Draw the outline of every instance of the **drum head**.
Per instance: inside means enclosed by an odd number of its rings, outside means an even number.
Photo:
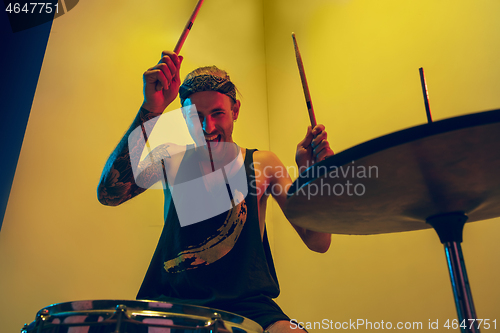
[[[468,222],[500,217],[500,109],[442,120],[393,133],[364,143],[342,152],[314,165],[302,173],[290,189],[285,214],[292,223],[311,230],[339,234],[376,234],[407,231],[432,228],[425,220],[434,215],[455,212],[462,212],[469,216]]]
[[[92,333],[96,332],[103,333],[151,333],[184,332],[242,332],[262,333],[262,329],[258,324],[251,320],[235,314],[210,308],[190,305],[150,301],[109,300],[88,300],[54,304],[41,309],[38,313],[35,321],[23,329],[22,333]]]

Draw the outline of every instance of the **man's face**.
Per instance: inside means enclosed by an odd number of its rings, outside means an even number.
[[[223,142],[232,143],[233,122],[237,119],[239,112],[239,101],[233,104],[231,98],[226,95],[213,91],[203,91],[192,94],[185,100],[184,104],[186,112],[185,115],[186,121],[191,134],[197,145],[200,145],[199,139],[202,134],[207,142],[215,149],[219,143]],[[203,133],[197,133],[196,120],[199,120]],[[190,108],[189,105],[195,105],[197,108]]]
[[[205,140],[210,149],[214,159],[218,159],[227,154],[228,149],[233,150],[233,140],[232,136],[233,128],[233,123],[237,118],[239,113],[240,101],[232,102],[231,98],[224,94],[213,91],[204,91],[195,93],[185,100],[184,105],[185,114],[184,115],[189,131],[197,146],[201,146],[205,144]],[[195,108],[191,107],[193,104]]]

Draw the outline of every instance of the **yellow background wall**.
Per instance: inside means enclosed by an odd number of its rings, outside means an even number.
[[[333,150],[337,152],[391,132],[426,123],[418,67],[425,69],[433,118],[437,120],[500,107],[500,21],[500,3],[496,1],[410,1],[388,0],[379,1],[359,0],[329,1],[325,0],[297,1],[276,0],[264,2],[270,130],[270,149],[278,154],[286,166],[294,164],[294,144],[303,138],[308,118],[293,49],[291,31],[295,32],[301,51],[318,122],[326,125]],[[317,322],[325,319],[341,322],[363,319],[373,322],[423,322],[425,332],[430,319],[443,324],[448,319],[457,318],[443,248],[433,230],[370,236],[333,235],[331,250],[324,256],[308,252],[288,225],[279,209],[273,209],[275,252],[282,291],[279,302],[290,316],[304,322]],[[498,320],[500,304],[498,282],[500,277],[498,235],[500,226],[497,220],[465,225],[463,249],[478,317]]]
[[[3,332],[15,331],[32,320],[39,309],[53,303],[87,299],[134,299],[161,232],[163,194],[151,190],[117,208],[101,206],[96,200],[96,187],[105,161],[129,125],[142,102],[142,73],[157,62],[162,49],[173,48],[196,1],[106,1],[86,0],[54,22],[0,238],[0,320]],[[227,70],[243,95],[241,115],[235,130],[235,139],[241,146],[273,150],[287,166],[294,166],[295,145],[303,138],[308,121],[290,35],[295,30],[302,53],[318,121],[326,125],[333,150],[337,152],[382,135],[426,122],[417,68],[425,67],[434,120],[500,107],[499,1],[491,0],[470,1],[324,0],[297,1],[221,0],[206,1],[183,49],[182,76],[198,66],[215,64]],[[271,205],[268,217],[274,255],[282,290],[278,302],[291,317],[303,321],[365,319],[373,321],[443,321],[456,317],[442,246],[432,230],[376,236],[334,236],[330,252],[321,256],[308,251],[275,205]],[[499,320],[500,298],[497,235],[500,231],[498,219],[466,225],[463,246],[478,317]]]
[[[159,61],[162,49],[173,49],[197,1],[95,1],[82,1],[72,10],[54,21],[0,237],[0,332],[18,332],[25,322],[31,322],[39,309],[53,303],[90,299],[135,299],[160,235],[163,224],[163,195],[161,191],[150,191],[118,207],[103,207],[97,200],[96,189],[104,163],[134,118],[142,102],[142,73]],[[235,138],[241,146],[269,149],[265,77],[264,27],[261,1],[218,0],[206,1],[182,50],[185,59],[181,72],[183,76],[197,67],[215,64],[228,71],[243,94],[241,116]],[[169,109],[179,109],[180,103],[176,102]]]

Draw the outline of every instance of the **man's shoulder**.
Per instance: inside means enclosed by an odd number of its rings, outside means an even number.
[[[255,163],[259,163],[264,166],[271,166],[280,165],[282,164],[280,160],[276,154],[270,151],[262,150],[256,150],[253,155],[253,159]]]
[[[264,150],[255,150],[254,155],[254,156],[258,156],[262,158],[277,157],[276,154],[270,151]],[[249,150],[248,148],[247,150]]]

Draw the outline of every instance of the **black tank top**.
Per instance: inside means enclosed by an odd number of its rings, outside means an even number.
[[[279,286],[269,245],[266,230],[261,241],[257,198],[255,186],[255,173],[252,167],[254,150],[247,150],[244,162],[247,179],[248,193],[244,200],[229,211],[204,221],[192,225],[181,227],[168,187],[165,191],[165,224],[158,244],[139,292],[136,298],[173,302],[186,302],[196,305],[222,308],[231,302],[251,297],[263,295],[275,299],[279,294]],[[193,163],[189,165],[194,149],[188,149],[181,162],[180,169],[191,167]]]

